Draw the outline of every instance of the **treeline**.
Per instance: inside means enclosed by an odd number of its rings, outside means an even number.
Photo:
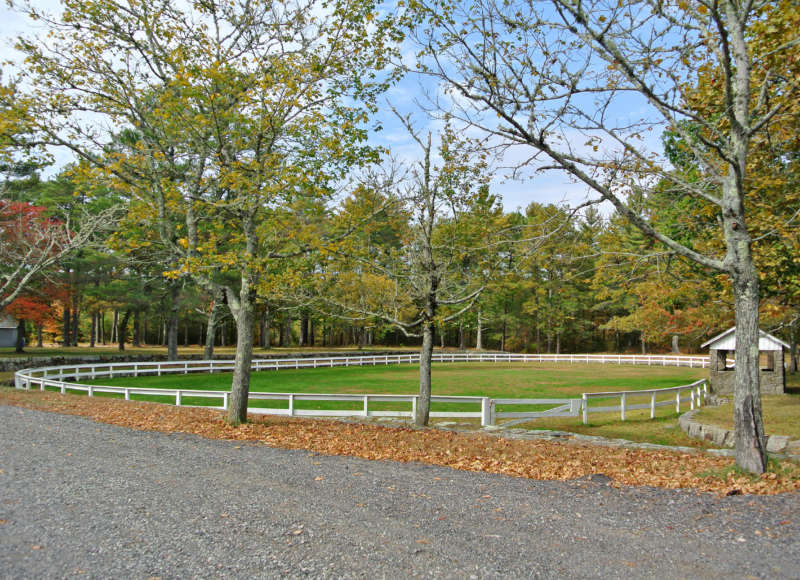
[[[495,269],[483,279],[485,286],[466,311],[446,321],[459,308],[443,306],[434,325],[435,346],[549,353],[580,352],[695,352],[704,340],[733,323],[733,300],[725,280],[666,252],[615,214],[606,216],[593,206],[580,211],[533,203],[524,210],[508,213],[495,211],[490,219],[505,236],[491,260]],[[214,347],[236,345],[236,328],[223,294],[216,297],[188,276],[170,276],[155,246],[118,229],[95,239],[95,244],[70,255],[35,281],[6,310],[27,324],[28,344],[56,343],[65,346],[109,344],[167,345],[175,357],[178,346],[205,345],[209,355]],[[348,302],[345,295],[379,296],[383,284],[396,282],[365,273],[361,260],[365,246],[371,254],[386,254],[402,245],[403,232],[414,228],[402,211],[382,211],[370,217],[369,241],[355,239],[341,260],[304,256],[282,264],[282,273],[255,300],[254,346],[258,347],[419,346],[422,337],[410,336],[396,325]],[[76,196],[70,168],[49,181],[41,181],[34,171],[9,183],[7,197],[34,207],[47,207],[50,214],[67,221],[69,211],[95,211],[119,199],[106,199],[96,190],[92,199]],[[774,271],[767,276],[767,288],[777,288],[762,299],[761,325],[794,344],[797,309],[779,289],[792,285],[793,279]],[[639,200],[640,210],[656,220],[659,210],[679,228],[691,224],[699,238],[704,232],[690,212],[678,215],[657,198]],[[768,258],[780,252],[775,243],[763,244],[757,256],[764,261],[764,272],[769,270]],[[702,243],[715,243],[710,234]],[[487,202],[497,209],[496,199]]]

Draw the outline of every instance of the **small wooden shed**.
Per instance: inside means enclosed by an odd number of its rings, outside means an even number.
[[[18,321],[12,316],[6,313],[0,312],[0,348],[15,347],[17,338],[18,328]]]
[[[783,394],[785,390],[785,375],[784,352],[790,348],[787,343],[759,329],[759,365],[760,389],[762,394]],[[712,391],[716,394],[732,394],[734,386],[734,365],[728,362],[728,355],[734,353],[736,348],[735,326],[702,344],[702,348],[708,347],[710,359],[710,375],[709,380]]]

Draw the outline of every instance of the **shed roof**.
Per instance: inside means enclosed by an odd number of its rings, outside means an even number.
[[[735,350],[736,345],[735,338],[735,326],[707,341],[701,345],[701,348],[709,347],[710,350]],[[759,329],[759,351],[770,351],[791,348],[788,344],[773,336]]]

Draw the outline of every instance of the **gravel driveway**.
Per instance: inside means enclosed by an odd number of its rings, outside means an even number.
[[[800,578],[800,495],[726,497],[650,488],[613,488],[597,481],[543,482],[422,465],[323,456],[256,445],[124,429],[74,417],[0,406],[0,578],[160,578],[273,577],[390,578],[421,577],[454,578],[528,577],[545,578]]]

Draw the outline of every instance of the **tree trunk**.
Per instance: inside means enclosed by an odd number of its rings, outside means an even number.
[[[43,326],[41,323],[36,325],[37,337],[37,347],[39,348],[43,348]]]
[[[117,330],[118,344],[118,348],[121,352],[125,350],[125,343],[127,336],[127,327],[132,311],[129,309],[125,311],[125,312],[122,318],[118,323]]]
[[[735,277],[733,281],[736,321],[736,337],[734,399],[734,426],[736,446],[736,462],[739,467],[753,473],[762,473],[766,470],[767,460],[762,414],[759,369],[759,330],[758,326],[759,288],[758,275],[751,260],[749,269]]]
[[[71,344],[74,348],[78,346],[79,332],[79,314],[80,310],[79,308],[80,304],[79,298],[76,292],[73,298],[72,318],[71,331]]]
[[[477,325],[476,346],[476,350],[483,350],[483,337],[482,316],[482,312],[479,308],[477,315]]]
[[[212,307],[209,312],[208,316],[204,349],[204,360],[212,360],[214,353],[214,345],[216,333],[217,322],[222,305],[222,301],[218,295],[214,300]]]
[[[463,322],[460,322],[458,331],[459,333],[459,350],[464,351],[466,348],[465,338],[465,334]]]
[[[169,316],[167,330],[167,359],[170,361],[178,360],[178,339],[179,305],[180,293],[177,285],[174,283],[170,289],[170,295]]]
[[[139,347],[141,344],[140,338],[141,324],[140,316],[140,312],[138,309],[133,312],[133,328],[132,347]]]
[[[188,317],[185,321],[184,330],[184,340],[183,345],[186,347],[190,346],[189,345],[189,322]]]
[[[307,314],[304,314],[301,316],[300,329],[299,346],[303,347],[308,345],[309,323],[309,318]]]
[[[26,333],[26,324],[24,319],[19,319],[18,321],[16,342],[15,345],[15,353],[19,354],[24,352]]]
[[[309,323],[309,346],[314,347],[315,345],[315,341],[316,325],[314,321],[314,319],[311,319]]]
[[[232,379],[230,403],[227,419],[229,424],[236,425],[246,422],[253,350],[254,312],[255,292],[250,290],[251,284],[249,278],[243,273],[242,278],[242,284],[238,299],[231,299],[230,293],[228,303],[231,307],[236,324],[237,337],[233,379]]]
[[[63,334],[62,347],[68,347],[71,345],[70,334],[71,324],[70,307],[66,304],[63,309]]]
[[[420,427],[428,425],[430,410],[431,388],[431,364],[434,340],[434,328],[432,322],[425,322],[423,329],[423,338],[420,353],[420,375],[419,394],[416,407],[415,424]]]
[[[111,331],[111,335],[110,339],[112,343],[119,341],[118,334],[119,313],[118,309],[115,309],[113,318]]]
[[[792,374],[796,373],[798,369],[798,355],[797,340],[796,331],[794,326],[792,326],[790,340],[790,355],[789,372]]]
[[[100,331],[100,342],[104,345],[106,344],[105,323],[105,312],[101,311],[99,320],[100,324],[99,333]]]
[[[680,354],[679,341],[679,336],[677,335],[673,335],[672,338],[672,353],[675,354]]]
[[[283,334],[283,338],[282,347],[291,347],[291,337],[292,321],[291,317],[287,314],[285,324],[285,329]]]
[[[271,313],[270,306],[267,304],[262,314],[260,344],[261,348],[267,349],[271,349]]]
[[[641,353],[642,355],[646,355],[646,339],[644,333],[641,333],[640,335],[641,349]]]
[[[506,348],[506,344],[507,322],[506,318],[507,314],[507,303],[504,302],[503,319],[502,325],[501,344],[501,352],[505,352]]]
[[[561,335],[560,332],[556,332],[556,355],[560,354],[561,347],[561,343],[560,339]]]
[[[91,319],[90,344],[90,348],[95,348],[96,343],[98,314],[97,312],[92,312]]]

